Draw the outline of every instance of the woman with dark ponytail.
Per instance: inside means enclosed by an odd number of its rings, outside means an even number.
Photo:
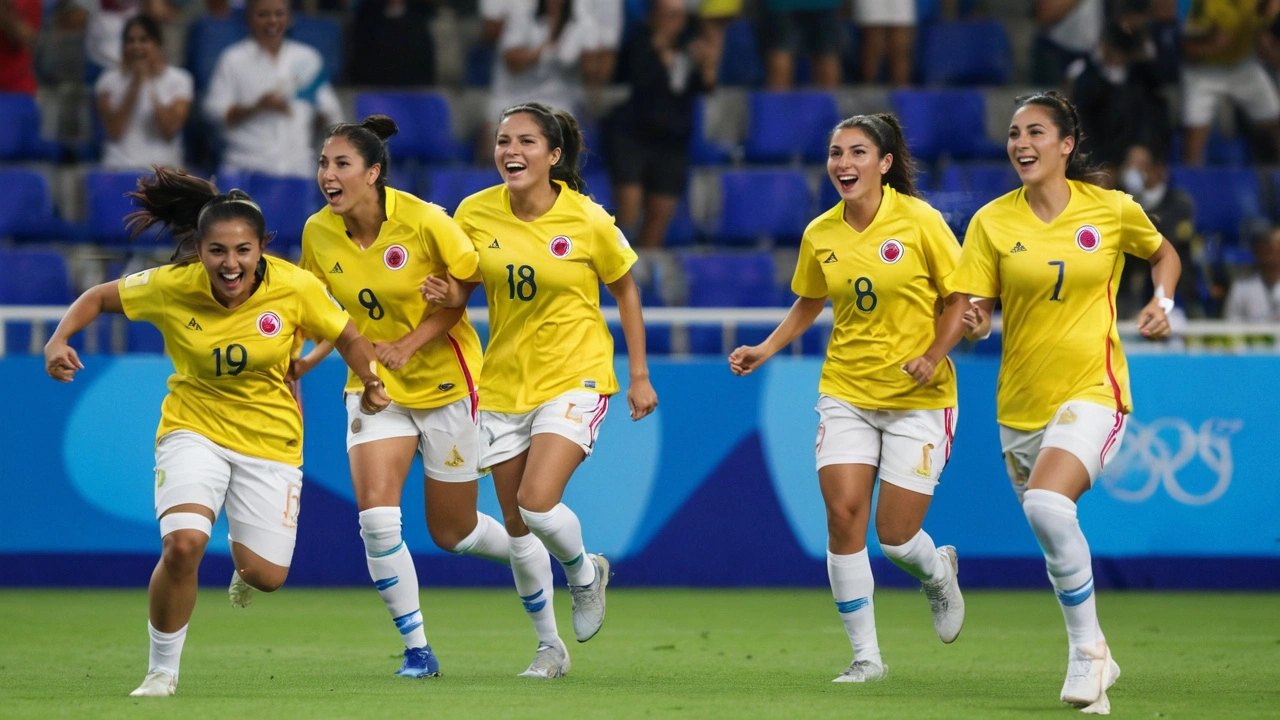
[[[1020,97],[1009,127],[1007,152],[1022,181],[1022,187],[987,204],[972,217],[958,268],[950,281],[953,288],[976,299],[964,318],[971,336],[985,337],[996,297],[1003,306],[1003,349],[997,396],[997,419],[1010,480],[1043,553],[1066,622],[1069,645],[1068,670],[1060,697],[1062,701],[1103,715],[1110,710],[1106,691],[1120,675],[1098,623],[1090,551],[1077,519],[1076,504],[1120,446],[1132,406],[1126,362],[1117,330],[1115,298],[1126,252],[1149,260],[1156,294],[1138,316],[1137,330],[1148,339],[1169,335],[1168,317],[1181,268],[1177,253],[1130,195],[1091,184],[1094,174],[1079,149],[1081,134],[1076,109],[1059,93],[1049,92]]]
[[[480,339],[461,308],[447,309],[426,303],[418,291],[423,276],[446,273],[465,280],[475,274],[479,257],[469,239],[443,209],[387,185],[391,168],[385,140],[399,131],[395,121],[384,115],[373,115],[361,122],[332,125],[321,148],[316,180],[329,205],[309,218],[303,232],[301,266],[315,275],[350,313],[358,329],[372,340],[379,359],[387,370],[383,377],[392,405],[376,418],[362,417],[359,406],[360,378],[348,376],[345,397],[348,414],[346,446],[370,577],[388,609],[405,646],[400,676],[414,678],[439,675],[439,663],[428,642],[420,606],[417,574],[409,549],[402,539],[401,496],[415,453],[422,452],[427,525],[434,542],[443,550],[507,563],[508,539],[502,524],[477,510],[479,468],[476,381],[481,365]],[[291,377],[301,377],[333,349],[324,342],[295,363]]]
[[[377,374],[375,350],[311,275],[282,260],[262,254],[268,238],[261,209],[238,189],[222,195],[210,182],[158,167],[154,177],[142,177],[131,195],[142,208],[127,217],[135,234],[155,224],[166,226],[179,246],[175,262],[90,288],[73,303],[45,347],[47,373],[57,381],[70,382],[83,365],[67,341],[104,312],[124,314],[132,320],[150,322],[160,330],[175,368],[162,408],[156,447],[155,505],[163,543],[162,557],[150,578],[150,660],[147,676],[131,696],[171,696],[176,691],[181,653],[196,600],[197,572],[215,521],[225,502],[235,569],[230,590],[232,605],[246,606],[254,588],[271,593],[285,582],[294,549],[302,480],[302,418],[285,380],[296,332],[333,342],[359,381],[362,412],[372,416],[390,403]]]
[[[956,375],[948,354],[963,334],[962,316],[969,304],[946,280],[960,256],[960,247],[939,212],[917,197],[914,165],[896,117],[886,114],[854,116],[839,123],[830,135],[827,172],[842,201],[810,223],[803,237],[792,289],[798,298],[778,328],[761,345],[738,347],[729,357],[730,370],[739,376],[749,374],[808,330],[830,297],[836,317],[819,386],[816,465],[828,519],[827,567],[835,602],[853,648],[854,660],[833,682],[875,682],[888,676],[876,635],[873,598],[874,584],[866,542],[876,478],[881,480],[875,522],[882,552],[921,583],[930,605],[936,633],[945,644],[957,639],[966,611],[957,580],[958,564],[954,546],[937,547],[921,526],[951,451],[957,412]]]
[[[504,183],[466,198],[455,216],[480,253],[479,270],[470,283],[459,283],[457,275],[427,278],[422,289],[429,301],[455,307],[464,304],[476,281],[483,281],[489,305],[491,333],[480,383],[481,466],[491,467],[511,544],[511,564],[518,591],[535,626],[539,644],[533,662],[521,676],[556,679],[569,671],[569,656],[556,628],[549,551],[565,569],[573,601],[573,626],[579,643],[591,639],[603,625],[610,564],[602,556],[586,553],[579,519],[560,499],[574,470],[590,455],[613,394],[620,390],[613,368],[613,341],[599,308],[599,286],[602,281],[617,300],[628,351],[630,382],[627,397],[633,421],[652,413],[658,400],[649,381],[639,294],[629,269],[638,258],[605,210],[586,196],[578,165],[584,146],[578,125],[570,114],[532,102],[505,109],[498,124],[494,158]]]

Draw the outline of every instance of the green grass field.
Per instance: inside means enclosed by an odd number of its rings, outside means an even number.
[[[203,591],[186,643],[178,695],[169,699],[129,699],[147,669],[145,591],[0,591],[0,717],[417,718],[756,718],[760,717],[945,718],[1080,717],[1056,700],[1065,670],[1065,632],[1052,593],[969,592],[966,627],[955,645],[943,646],[934,636],[925,599],[916,592],[877,591],[876,606],[881,646],[891,670],[888,681],[867,686],[830,683],[850,660],[850,650],[828,592],[821,590],[612,590],[604,631],[585,646],[569,642],[573,668],[569,677],[550,682],[515,678],[531,660],[536,642],[512,590],[423,590],[429,639],[442,662],[443,678],[419,680],[398,679],[400,641],[373,589],[287,589],[234,611],[220,591]],[[1124,675],[1109,694],[1116,718],[1275,718],[1280,716],[1280,595],[1105,593],[1099,598],[1103,624]],[[557,597],[562,635],[572,638],[567,591]]]

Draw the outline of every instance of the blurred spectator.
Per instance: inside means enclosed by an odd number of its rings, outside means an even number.
[[[226,170],[309,177],[315,174],[314,130],[341,119],[340,103],[325,73],[322,58],[314,48],[285,38],[290,16],[286,0],[250,0],[245,12],[251,36],[228,47],[218,59],[203,106],[206,117],[223,128],[224,152],[222,167]]]
[[[34,54],[42,18],[42,0],[0,0],[0,92],[35,94],[37,89],[34,67]]]
[[[582,59],[583,73],[589,87],[597,87],[609,84],[614,78],[618,55],[624,28],[624,0],[580,0],[581,4],[579,15],[592,25],[591,38],[586,42],[587,48]]]
[[[1103,29],[1105,5],[1105,0],[1035,0],[1035,18],[1039,31],[1033,43],[1032,83],[1054,89],[1062,84],[1066,70],[1076,60],[1087,58],[1098,45]]]
[[[1119,186],[1140,204],[1157,229],[1173,246],[1178,253],[1183,269],[1177,290],[1176,300],[1191,317],[1203,317],[1207,314],[1199,296],[1197,281],[1205,279],[1193,260],[1198,254],[1199,239],[1195,231],[1195,207],[1193,198],[1185,191],[1168,185],[1168,169],[1163,154],[1143,145],[1136,145],[1128,149],[1119,174]],[[1126,262],[1121,283],[1120,310],[1122,316],[1134,316],[1153,296],[1154,290],[1148,264],[1139,262]]]
[[[660,247],[687,184],[689,164],[689,151],[696,97],[713,89],[722,49],[715,44],[722,35],[705,33],[697,38],[684,0],[653,0],[647,25],[629,40],[622,55],[620,74],[631,90],[628,100],[614,109],[604,122],[606,142],[605,152],[617,204],[617,223],[624,232],[633,234],[643,214],[639,235],[640,247]]]
[[[177,14],[168,0],[73,0],[90,14],[85,33],[86,58],[98,72],[113,68],[120,64],[122,56],[122,37],[125,23],[133,16],[142,13],[161,23],[173,20]]]
[[[163,42],[159,23],[145,15],[137,15],[126,22],[123,32],[123,61],[118,68],[106,71],[99,78],[95,89],[98,114],[107,138],[104,144],[102,164],[111,169],[147,169],[154,165],[173,168],[181,168],[183,155],[181,133],[190,112],[193,93],[193,79],[187,70],[166,65],[163,53]]]
[[[1150,60],[1152,50],[1139,30],[1113,22],[1108,24],[1097,49],[1091,58],[1075,61],[1068,70],[1067,76],[1071,89],[1070,96],[1078,111],[1083,137],[1080,148],[1113,174],[1124,161],[1130,147],[1136,145],[1165,148],[1170,147],[1171,133],[1168,108],[1155,69]]]
[[[1153,52],[1151,60],[1161,85],[1173,85],[1180,81],[1181,45],[1181,36],[1178,13],[1179,0],[1115,0],[1113,17],[1125,25],[1140,30],[1148,39],[1148,43]]]
[[[575,0],[512,0],[513,5],[502,26],[495,60],[492,85],[487,110],[487,121],[495,123],[503,109],[522,102],[536,101],[575,113],[582,112],[584,94],[581,62],[583,53],[593,47],[590,23],[574,10]]]
[[[1268,323],[1280,322],[1280,228],[1275,228],[1268,233],[1257,237],[1252,246],[1256,267],[1256,273],[1233,282],[1227,295],[1224,318],[1229,321]]]
[[[1254,157],[1260,163],[1274,163],[1280,160],[1280,95],[1257,55],[1258,44],[1280,10],[1280,0],[1199,0],[1192,4],[1184,26],[1183,48],[1185,57],[1182,69],[1183,120],[1185,128],[1183,144],[1183,163],[1190,165],[1202,165],[1212,124],[1220,101],[1229,98],[1245,113],[1253,127]]]
[[[361,0],[355,11],[350,34],[352,46],[349,74],[350,82],[356,85],[388,86],[434,85],[436,76],[435,42],[428,26],[434,14],[434,7],[430,0]]]
[[[514,11],[521,0],[478,0],[478,11],[482,21],[481,30],[481,40],[488,44],[496,44],[500,38],[507,19]]]
[[[854,20],[861,30],[861,62],[862,82],[870,84],[878,81],[882,65],[887,61],[889,83],[899,87],[911,85],[912,56],[917,18],[915,3],[895,0],[853,0]]]
[[[765,0],[764,29],[763,33],[766,52],[766,89],[775,91],[792,89],[795,76],[795,56],[803,50],[808,53],[811,65],[812,83],[820,88],[835,89],[840,83],[839,55],[841,39],[839,16],[840,0]]]

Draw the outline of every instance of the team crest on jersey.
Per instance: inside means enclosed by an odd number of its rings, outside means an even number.
[[[402,268],[406,265],[408,256],[407,250],[401,245],[397,244],[389,247],[384,253],[384,263],[388,269],[394,270],[398,270]]]
[[[273,337],[279,334],[283,326],[283,322],[279,315],[272,311],[268,311],[261,314],[257,319],[257,327],[260,333],[266,337]]]
[[[880,247],[879,254],[883,262],[893,264],[899,261],[904,255],[904,248],[901,242],[895,239],[888,239]]]
[[[553,238],[549,244],[549,250],[552,255],[557,258],[565,258],[571,253],[573,245],[571,239],[566,236],[560,235]]]
[[[1091,253],[1097,250],[1101,244],[1101,235],[1097,228],[1091,225],[1084,225],[1079,228],[1076,233],[1075,238],[1076,243],[1080,249]]]

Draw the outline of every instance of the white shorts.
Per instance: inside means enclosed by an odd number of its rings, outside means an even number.
[[[917,25],[916,3],[899,0],[852,0],[853,18],[856,24],[860,26],[913,26]]]
[[[1254,57],[1232,66],[1183,65],[1182,75],[1183,121],[1189,127],[1207,127],[1212,125],[1218,104],[1223,97],[1229,98],[1244,111],[1250,121],[1256,123],[1276,120],[1280,115],[1280,94],[1261,63]]]
[[[184,504],[197,504],[213,510],[215,519],[225,504],[231,540],[240,543],[269,562],[286,567],[290,566],[295,545],[303,477],[301,470],[285,463],[252,457],[221,447],[195,432],[175,431],[163,436],[156,447],[155,504],[157,519],[173,507]]]
[[[1087,469],[1091,485],[1096,480],[1105,464],[1115,456],[1121,444],[1127,424],[1127,416],[1115,408],[1080,399],[1063,403],[1047,427],[1036,431],[1023,431],[1000,426],[1000,437],[1007,470],[1015,491],[1020,499],[1025,491],[1036,459],[1042,448],[1051,447],[1065,450],[1079,459]]]
[[[396,437],[419,437],[418,450],[422,454],[424,471],[427,477],[446,482],[468,482],[476,480],[481,474],[478,469],[479,445],[478,428],[471,399],[466,397],[444,406],[426,409],[411,409],[392,403],[376,415],[364,414],[360,408],[360,394],[347,392],[345,399],[348,416],[346,445],[348,452],[356,445]]]
[[[532,436],[541,433],[554,433],[574,441],[590,456],[609,405],[609,396],[583,391],[575,391],[558,396],[527,413],[515,414],[481,411],[479,424],[481,438],[480,467],[488,468],[517,456],[529,448]]]
[[[817,468],[839,464],[864,464],[878,467],[880,479],[913,492],[932,495],[951,453],[957,414],[957,408],[930,410],[866,410],[829,396],[821,395],[815,410],[820,416],[816,445]]]

